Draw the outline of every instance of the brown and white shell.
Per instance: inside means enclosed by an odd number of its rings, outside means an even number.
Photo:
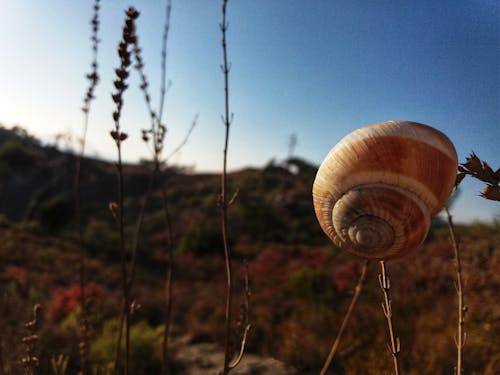
[[[431,219],[442,209],[451,193],[456,179],[458,161],[454,146],[444,134],[430,126],[408,121],[388,121],[360,128],[344,137],[329,153],[319,168],[313,186],[313,199],[316,215],[323,230],[337,246],[356,255],[370,259],[388,259],[402,256],[416,249],[424,240],[429,230]]]

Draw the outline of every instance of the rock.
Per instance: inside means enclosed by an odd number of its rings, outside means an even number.
[[[177,370],[172,373],[179,375],[218,375],[221,371],[224,358],[223,352],[217,344],[209,343],[203,343],[189,344],[189,339],[185,338],[181,338],[176,342],[177,346],[175,356],[175,361]],[[245,354],[242,360],[237,367],[230,372],[231,375],[296,375],[300,374],[296,370],[273,358],[260,356],[252,354]]]

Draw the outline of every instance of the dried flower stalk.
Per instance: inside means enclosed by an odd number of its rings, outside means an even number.
[[[385,261],[380,261],[381,269],[381,274],[379,274],[379,282],[384,296],[384,300],[382,304],[382,308],[387,321],[390,341],[390,350],[393,358],[394,370],[394,374],[397,375],[401,374],[398,358],[400,350],[400,342],[399,338],[395,334],[393,322],[392,306],[392,302],[389,294],[391,286],[390,280],[385,265]]]
[[[121,143],[127,139],[128,135],[121,131],[120,124],[121,111],[123,106],[123,94],[127,88],[126,80],[129,75],[129,70],[131,63],[131,54],[130,49],[137,41],[135,21],[140,13],[131,6],[126,12],[126,18],[122,33],[122,40],[119,44],[118,53],[121,62],[119,67],[115,71],[117,77],[113,84],[117,91],[111,96],[116,105],[116,109],[112,116],[115,123],[115,128],[110,133],[115,143],[117,149],[117,153],[118,197],[118,201],[116,204],[118,228],[120,237],[120,241],[122,292],[123,293],[117,347],[117,354],[115,359],[114,370],[116,374],[118,363],[118,356],[120,352],[123,320],[125,324],[125,337],[124,370],[125,375],[129,375],[130,332],[131,318],[130,284],[129,286],[127,260],[127,253],[125,245],[124,220],[124,188]]]
[[[79,253],[80,255],[79,263],[80,267],[79,273],[80,295],[79,340],[80,368],[81,375],[88,375],[88,353],[90,348],[89,325],[86,292],[85,294],[87,280],[86,271],[86,251],[83,236],[83,228],[81,208],[81,166],[85,150],[86,137],[88,126],[91,101],[95,98],[94,93],[96,87],[99,81],[97,56],[99,40],[98,36],[99,26],[99,20],[100,0],[95,0],[93,7],[94,13],[91,20],[92,32],[91,36],[92,46],[92,53],[91,72],[85,76],[89,81],[89,86],[84,99],[84,104],[82,108],[84,115],[83,133],[80,142],[80,152],[76,160],[74,191],[75,199],[75,209],[77,224]]]
[[[224,93],[225,111],[222,120],[225,127],[225,136],[223,154],[223,165],[221,177],[221,191],[218,202],[221,216],[222,237],[223,241],[226,276],[226,298],[225,321],[224,364],[222,374],[226,375],[239,364],[243,356],[246,340],[250,326],[246,324],[242,337],[240,353],[234,362],[231,363],[232,354],[231,351],[231,334],[232,312],[233,286],[231,252],[228,239],[228,208],[233,202],[236,197],[236,193],[230,200],[227,196],[227,159],[230,128],[233,117],[229,110],[229,79],[230,65],[227,58],[227,41],[226,36],[228,25],[226,20],[227,0],[223,0],[222,5],[222,20],[220,25],[222,40],[223,63],[220,67],[224,77]]]
[[[343,333],[345,329],[359,297],[360,296],[365,279],[369,261],[367,259],[364,263],[360,276],[354,290],[354,293],[350,303],[347,311],[344,317],[339,330],[337,334],[336,338],[332,346],[326,361],[325,362],[319,375],[325,375],[329,368],[337,350],[341,340]]]
[[[454,260],[456,272],[456,281],[455,285],[457,294],[457,305],[458,311],[457,330],[457,334],[455,338],[455,342],[457,349],[457,360],[454,374],[461,375],[463,371],[462,356],[463,348],[465,344],[466,334],[464,327],[465,323],[465,315],[467,311],[467,308],[464,303],[463,281],[459,246],[452,217],[447,206],[446,205],[445,211],[447,218],[452,246],[454,251]]]
[[[25,323],[24,327],[28,330],[28,334],[21,339],[22,342],[25,346],[26,354],[19,360],[24,370],[24,375],[35,375],[37,374],[40,361],[38,351],[39,336],[37,332],[40,330],[42,323],[42,307],[40,304],[36,304],[33,308],[33,319],[30,321]]]

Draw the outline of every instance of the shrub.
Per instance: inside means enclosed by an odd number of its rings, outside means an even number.
[[[179,248],[181,252],[189,251],[198,256],[211,256],[221,254],[224,247],[220,230],[220,228],[213,226],[196,226],[189,229],[180,240]]]
[[[137,375],[146,375],[160,372],[161,364],[161,356],[159,351],[161,347],[161,341],[163,326],[153,327],[145,321],[140,321],[131,326],[130,335],[130,356],[129,373]],[[107,321],[98,335],[93,342],[90,353],[90,360],[100,368],[107,368],[111,365],[115,355],[117,331],[118,331],[118,322],[115,318]]]
[[[321,269],[302,269],[294,272],[289,276],[285,286],[285,289],[289,296],[300,299],[305,299],[315,303],[326,303],[331,300],[335,293],[330,275],[325,271]]]
[[[67,289],[58,288],[54,294],[51,304],[50,315],[53,320],[59,321],[80,306],[81,289],[79,284],[76,284]],[[105,296],[105,289],[101,286],[91,282],[85,286],[85,296],[94,302],[103,300]]]

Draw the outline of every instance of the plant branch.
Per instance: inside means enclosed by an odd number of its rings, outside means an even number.
[[[384,297],[384,301],[382,304],[382,308],[387,321],[389,333],[390,343],[390,350],[393,358],[394,370],[394,374],[397,375],[401,374],[398,358],[400,350],[400,342],[399,337],[396,336],[394,331],[392,313],[392,305],[389,293],[391,286],[389,277],[386,268],[385,261],[380,261],[381,269],[381,274],[379,274],[379,281]]]
[[[174,263],[174,243],[173,232],[165,184],[162,183],[162,188],[161,188],[163,208],[167,233],[167,242],[166,246],[167,250],[167,263],[165,279],[165,294],[166,312],[164,320],[164,325],[162,347],[162,375],[169,374],[168,357],[169,336],[172,310],[172,283]]]
[[[179,145],[165,158],[166,163],[167,162],[176,154],[183,148],[188,141],[190,136],[196,125],[198,120],[198,114],[196,114],[190,126],[186,135]]]
[[[130,6],[126,12],[126,18],[122,33],[122,40],[119,44],[118,53],[121,62],[120,67],[115,70],[117,78],[113,83],[117,91],[111,96],[116,105],[116,109],[112,116],[116,127],[109,133],[115,142],[117,150],[117,181],[118,199],[117,208],[118,212],[117,221],[120,240],[119,244],[121,265],[122,291],[123,295],[122,300],[122,308],[120,314],[120,321],[117,348],[117,354],[120,354],[122,326],[124,320],[125,326],[125,347],[124,374],[129,375],[130,332],[130,320],[131,316],[130,295],[130,287],[128,278],[127,259],[127,253],[125,245],[124,200],[124,183],[123,174],[122,151],[121,144],[128,138],[127,134],[121,131],[120,124],[121,111],[123,106],[123,94],[127,88],[126,80],[129,75],[129,70],[131,63],[131,53],[129,47],[135,45],[137,39],[135,21],[140,13]],[[115,359],[114,370],[116,375],[118,363],[118,355]]]
[[[461,375],[463,371],[462,364],[462,353],[465,342],[465,334],[464,327],[465,321],[464,321],[467,308],[464,304],[463,281],[459,247],[452,217],[447,206],[445,206],[445,211],[447,218],[452,246],[454,250],[454,256],[456,272],[456,289],[458,300],[458,311],[457,334],[455,341],[457,349],[457,362],[455,372],[457,375]]]
[[[6,375],[6,373],[4,369],[3,350],[3,341],[1,336],[0,338],[0,375]]]
[[[158,113],[158,122],[161,123],[162,119],[165,102],[167,87],[166,83],[167,79],[166,80],[167,75],[166,70],[167,64],[167,43],[170,26],[171,4],[171,0],[167,0],[164,29],[162,40],[161,65],[161,80],[160,97],[160,101]]]
[[[83,133],[80,142],[80,151],[76,159],[74,188],[75,212],[77,224],[79,255],[80,255],[79,264],[80,304],[79,330],[80,338],[79,348],[80,360],[80,373],[83,375],[88,375],[88,352],[90,348],[89,332],[89,326],[86,295],[86,252],[83,235],[83,228],[81,206],[81,165],[84,156],[91,101],[95,98],[94,92],[99,80],[97,56],[98,56],[98,49],[99,11],[100,7],[99,0],[95,0],[93,7],[94,13],[91,20],[92,30],[91,40],[92,42],[92,55],[91,72],[85,76],[90,82],[84,101],[84,105],[82,109],[84,114],[83,127]]]
[[[241,321],[241,326],[244,326],[242,337],[240,345],[240,350],[237,358],[229,365],[229,369],[233,369],[238,366],[242,359],[244,354],[247,338],[249,332],[251,328],[251,324],[249,323],[250,305],[251,290],[250,288],[249,279],[248,264],[245,259],[244,265],[245,267],[245,302],[241,306],[241,313],[240,317]]]
[[[223,65],[221,67],[224,77],[224,87],[225,113],[223,117],[223,121],[225,128],[225,137],[223,155],[223,168],[221,178],[221,190],[219,202],[220,206],[222,231],[225,260],[226,278],[226,294],[225,327],[224,362],[223,371],[223,375],[228,374],[230,370],[231,350],[231,333],[232,311],[232,296],[233,292],[232,285],[232,273],[231,254],[229,246],[228,235],[227,214],[228,208],[226,192],[227,186],[227,156],[231,121],[229,114],[229,72],[230,70],[227,59],[227,49],[226,34],[228,26],[226,19],[227,0],[223,0],[222,5],[222,21],[220,25],[222,36]]]
[[[349,306],[341,324],[340,328],[338,332],[335,340],[332,346],[326,361],[325,362],[319,375],[325,375],[327,371],[330,366],[333,359],[340,343],[342,336],[359,297],[360,296],[365,279],[369,261],[367,259],[364,263],[360,276],[357,283],[355,287],[354,293]]]

